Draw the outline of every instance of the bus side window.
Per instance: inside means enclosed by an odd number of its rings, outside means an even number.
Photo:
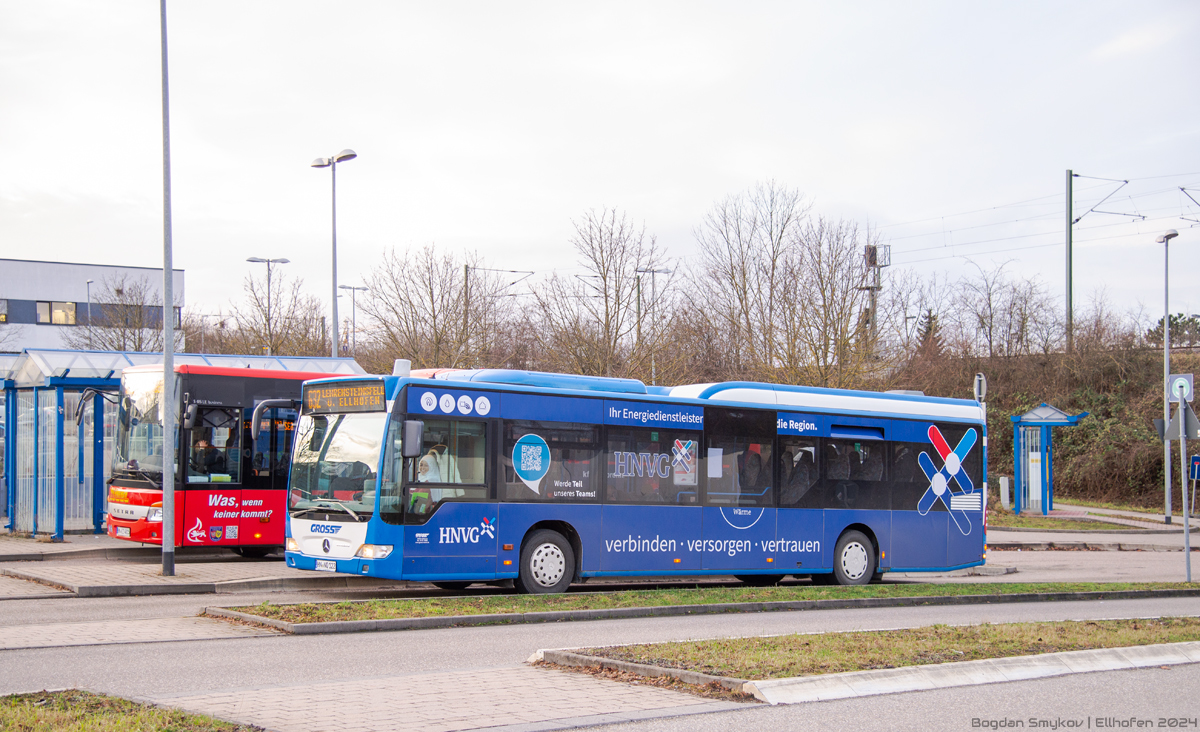
[[[188,453],[187,483],[241,483],[241,448],[242,417],[239,409],[220,409],[206,408],[199,410],[196,423],[191,432],[191,442]]]
[[[930,443],[889,442],[891,457],[890,485],[892,496],[892,510],[914,511],[918,509],[918,503],[930,485],[930,481],[922,471],[918,462],[918,456],[924,451],[932,458],[937,455]],[[944,511],[945,507],[938,500],[931,510]]]
[[[595,503],[600,501],[600,491],[604,489],[601,458],[603,450],[598,426],[584,424],[505,420],[501,464],[504,479],[500,486],[502,501],[554,501],[576,503]],[[518,455],[519,464],[514,468],[514,450]],[[518,467],[530,482],[519,476]]]
[[[410,461],[413,471],[404,492],[401,509],[418,522],[422,521],[424,516],[433,512],[440,503],[447,501],[487,501],[486,470],[487,436],[486,423],[473,421],[425,419],[421,457]]]
[[[608,435],[606,482],[607,500],[616,503],[644,503],[693,504],[697,502],[698,475],[700,471],[699,450],[700,432],[659,429],[609,427]]]
[[[385,451],[381,491],[379,498],[379,510],[382,519],[389,523],[399,524],[403,522],[403,494],[405,463],[402,453],[403,421],[393,418],[389,423]]]
[[[817,460],[819,448],[818,440],[814,438],[781,437],[780,496],[780,505],[784,507],[796,507],[802,505],[803,500],[818,483],[819,477]]]

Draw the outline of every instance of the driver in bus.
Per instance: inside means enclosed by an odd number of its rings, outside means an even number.
[[[205,474],[224,473],[226,466],[225,456],[222,451],[212,446],[207,440],[201,439],[194,445],[195,454],[192,460],[192,468]]]

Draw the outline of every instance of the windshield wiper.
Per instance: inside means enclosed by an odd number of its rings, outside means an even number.
[[[139,469],[131,470],[127,468],[117,468],[113,470],[132,474],[150,483],[155,490],[162,490],[161,484],[155,482],[149,473],[146,472]]]
[[[311,512],[322,510],[328,510],[329,503],[340,507],[358,522],[363,520],[359,515],[342,503],[338,501],[320,501],[318,505],[295,512],[291,515],[296,516]]]

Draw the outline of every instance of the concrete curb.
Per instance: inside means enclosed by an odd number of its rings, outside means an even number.
[[[161,549],[148,547],[110,547],[104,548],[70,550],[51,552],[8,554],[0,554],[0,562],[43,562],[85,559],[112,559],[153,558],[161,556]],[[176,555],[189,558],[202,557],[234,557],[229,551],[201,551]]]
[[[1177,529],[1142,529],[1130,527],[1124,525],[1109,524],[1109,526],[1126,526],[1122,529],[1103,530],[1091,529],[1040,529],[1016,527],[1010,527],[988,526],[988,532],[1038,533],[1070,534],[1092,534],[1107,533],[1123,535],[1164,535],[1168,534],[1182,536],[1183,532],[1182,526]]]
[[[1161,544],[1146,544],[1119,542],[1055,542],[988,542],[986,546],[989,551],[1015,551],[1019,550],[1030,551],[1071,550],[1084,551],[1136,551],[1159,552],[1182,552],[1184,547]],[[1200,546],[1192,546],[1192,552],[1200,551]]]
[[[17,569],[2,568],[0,574],[68,591],[78,597],[112,597],[156,595],[209,594],[230,594],[265,591],[322,589],[352,589],[358,587],[379,587],[381,581],[373,578],[362,578],[355,576],[323,576],[234,580],[215,582],[111,585],[82,585],[59,582]]]
[[[298,635],[430,629],[441,628],[501,624],[531,624],[536,623],[716,614],[917,606],[996,604],[1063,601],[1135,599],[1179,597],[1200,597],[1200,589],[1022,593],[998,595],[927,596],[884,598],[866,598],[670,606],[589,610],[495,614],[302,623],[280,621],[219,607],[206,607],[203,614],[265,625]]]
[[[608,668],[632,673],[644,676],[676,678],[686,683],[699,685],[718,684],[732,691],[742,691],[745,685],[750,682],[742,679],[714,676],[688,670],[660,667],[574,653],[569,651],[544,649],[536,652],[529,662],[542,661],[567,666]]]
[[[1079,673],[1140,668],[1200,662],[1200,642],[1177,643],[1064,652],[1027,656],[991,659],[817,676],[751,681],[745,684],[744,691],[769,704],[789,704],[1032,679]]]

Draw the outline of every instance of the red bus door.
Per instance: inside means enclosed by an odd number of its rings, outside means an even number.
[[[257,432],[256,454],[251,457],[250,471],[254,474],[246,480],[242,495],[242,506],[239,528],[242,544],[280,545],[284,544],[286,521],[286,490],[296,418],[296,409],[274,408],[264,411],[259,425],[252,426]],[[248,417],[252,411],[247,409]]]

